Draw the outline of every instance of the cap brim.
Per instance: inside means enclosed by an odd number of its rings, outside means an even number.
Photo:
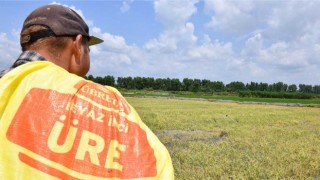
[[[88,45],[90,46],[102,43],[103,41],[103,40],[94,36],[90,36],[90,41],[89,39]]]

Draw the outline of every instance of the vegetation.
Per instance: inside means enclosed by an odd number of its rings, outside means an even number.
[[[142,119],[156,134],[168,149],[172,159],[176,178],[185,180],[192,179],[320,179],[320,122],[320,112],[318,108],[244,104],[232,103],[222,103],[203,101],[168,99],[142,98],[126,97],[128,101],[138,112]]]
[[[135,77],[118,77],[116,81],[113,76],[95,77],[89,75],[88,79],[104,85],[109,85],[117,87],[130,103],[138,112],[142,119],[147,125],[159,138],[168,149],[171,155],[176,178],[185,180],[192,179],[320,179],[320,123],[319,119],[320,113],[319,109],[313,107],[320,107],[320,86],[314,86],[302,84],[297,85],[293,84],[289,85],[282,82],[272,84],[251,82],[246,84],[238,81],[225,84],[220,81],[215,81],[185,78],[181,81],[177,79],[170,79]],[[135,98],[138,97],[157,97],[159,98]]]
[[[311,99],[319,96],[314,95],[309,93],[295,92],[288,93],[286,92],[276,92],[258,91],[240,91],[239,93],[239,97],[250,97],[267,98],[276,98],[293,99]]]
[[[114,86],[121,89],[134,90],[134,89],[141,90],[169,91],[174,92],[184,92],[205,93],[210,94],[215,93],[215,94],[223,92],[231,93],[236,93],[241,97],[273,98],[300,99],[305,99],[320,98],[320,85],[311,85],[299,84],[298,86],[294,84],[288,85],[282,82],[275,83],[271,84],[263,83],[259,83],[253,82],[245,84],[242,82],[236,81],[225,85],[222,81],[215,81],[195,79],[184,78],[182,82],[178,79],[163,78],[137,77],[117,77],[117,82],[113,76],[98,77],[94,77],[90,75],[86,78],[100,84]]]
[[[247,97],[240,97],[236,94],[232,94],[225,92],[209,94],[207,93],[182,92],[184,91],[176,92],[162,91],[140,90],[132,90],[120,89],[120,92],[126,97],[148,97],[157,98],[174,99],[178,99],[183,100],[190,99],[202,101],[219,102],[234,102],[244,104],[270,104],[286,106],[307,107],[316,107],[320,108],[320,98],[306,99],[295,99],[273,98],[269,98]]]

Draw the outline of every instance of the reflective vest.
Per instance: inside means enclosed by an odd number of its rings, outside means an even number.
[[[166,148],[142,121],[134,109],[115,88],[102,86],[69,73],[63,69],[47,61],[37,61],[28,63],[15,68],[0,79],[0,179],[91,179],[163,179],[168,180],[174,178],[173,168],[170,156]]]

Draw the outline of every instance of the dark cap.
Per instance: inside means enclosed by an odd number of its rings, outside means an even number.
[[[46,26],[49,30],[42,30],[35,32],[31,33],[25,38],[20,38],[20,44],[29,43],[35,42],[37,40],[45,37],[54,36],[58,37],[61,36],[75,36],[80,34],[89,39],[89,45],[94,45],[103,42],[103,40],[99,38],[89,35],[89,30],[88,26],[80,16],[73,10],[67,7],[60,5],[53,4],[49,5],[43,6],[31,12],[24,22],[21,32],[33,25],[39,25]]]

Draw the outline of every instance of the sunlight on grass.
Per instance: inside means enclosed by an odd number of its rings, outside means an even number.
[[[210,102],[202,101],[144,98],[126,98],[138,112],[141,118],[155,133],[166,146],[171,154],[175,172],[176,179],[288,179],[316,179],[320,178],[320,108],[296,107],[291,107],[268,105],[262,105]]]

